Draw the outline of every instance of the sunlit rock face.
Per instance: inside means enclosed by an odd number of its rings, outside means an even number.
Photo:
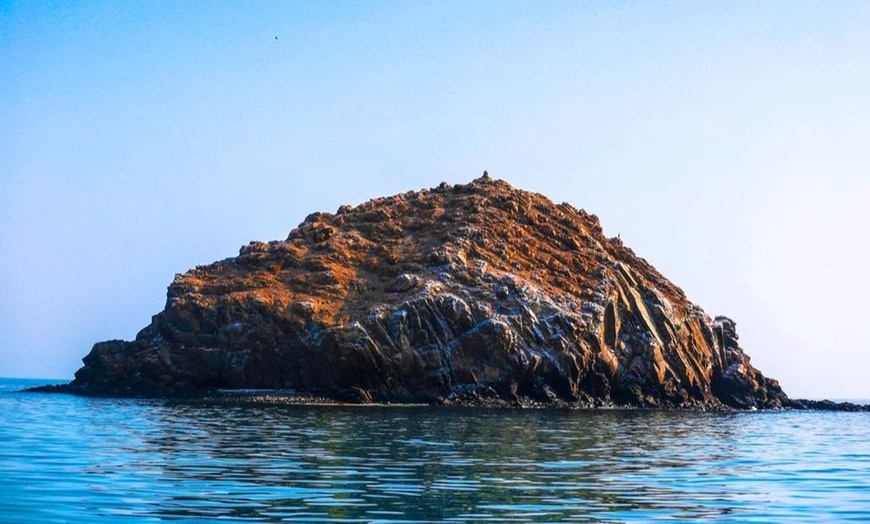
[[[596,216],[485,176],[468,184],[440,186],[339,208],[336,213],[313,213],[283,241],[249,243],[237,256],[179,274],[169,287],[166,306],[131,342],[111,341],[96,344],[69,387],[74,392],[123,395],[167,395],[225,388],[287,389],[340,401],[365,402],[478,403],[499,405],[716,407],[778,407],[789,402],[779,385],[756,370],[738,344],[734,322],[725,317],[710,318],[701,308],[689,302],[683,292],[616,239],[605,237]]]

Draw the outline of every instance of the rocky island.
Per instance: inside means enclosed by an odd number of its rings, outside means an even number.
[[[790,400],[777,383],[754,368],[739,344],[734,321],[724,316],[710,317],[677,287],[616,238],[606,238],[597,217],[566,203],[556,204],[541,195],[517,189],[486,174],[468,184],[448,185],[371,200],[355,207],[342,206],[334,213],[311,213],[284,241],[253,242],[241,248],[239,255],[177,275],[168,289],[166,305],[132,341],[112,340],[95,344],[71,383],[55,389],[79,394],[123,396],[207,395],[222,390],[270,390],[286,396],[330,401],[523,406],[718,408],[830,407],[822,403]]]

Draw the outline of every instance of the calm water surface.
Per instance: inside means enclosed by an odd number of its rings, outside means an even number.
[[[870,413],[783,412],[730,414],[629,411],[574,412],[482,410],[411,407],[355,407],[237,406],[205,403],[76,398],[71,396],[12,392],[38,382],[0,379],[0,522],[161,521],[291,521],[320,522],[433,521],[468,522],[715,520],[720,521],[870,521]]]

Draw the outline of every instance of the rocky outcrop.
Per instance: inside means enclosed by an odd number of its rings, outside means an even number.
[[[687,299],[683,292],[616,239],[605,237],[597,217],[564,203],[557,205],[541,195],[519,190],[486,176],[463,186],[443,183],[436,188],[371,200],[356,207],[342,206],[334,213],[310,214],[284,241],[254,242],[241,248],[239,255],[177,275],[168,290],[166,306],[134,340],[96,343],[67,389],[78,393],[124,395],[172,395],[226,388],[282,389],[340,401],[365,402],[482,403],[513,405],[631,406],[771,408],[790,404],[777,382],[761,375],[740,347],[733,320],[710,316]]]

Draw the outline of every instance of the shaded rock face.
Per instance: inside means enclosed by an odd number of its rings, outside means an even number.
[[[452,403],[487,402],[510,404],[590,405],[779,407],[789,402],[777,382],[762,376],[739,346],[734,322],[726,317],[712,318],[687,300],[683,292],[616,239],[606,239],[596,216],[485,176],[465,185],[450,185],[373,200],[355,207],[343,206],[335,213],[313,213],[283,241],[249,243],[234,257],[179,274],[169,287],[166,306],[133,340],[96,343],[69,388],[75,392],[120,395],[164,395],[224,388],[289,389],[343,401]]]

